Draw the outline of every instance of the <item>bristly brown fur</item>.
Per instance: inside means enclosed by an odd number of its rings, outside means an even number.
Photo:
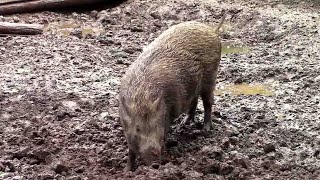
[[[188,76],[195,76],[199,80],[196,84],[201,84],[201,76],[203,76],[204,71],[204,67],[210,68],[216,66],[218,57],[210,57],[210,54],[215,55],[219,54],[221,45],[214,29],[209,26],[196,22],[187,22],[175,26],[167,31],[150,44],[131,66],[125,75],[122,80],[122,90],[126,89],[123,93],[126,97],[130,97],[133,101],[140,101],[147,100],[157,95],[162,88],[177,86],[188,86],[188,84],[180,84],[182,83],[186,83],[190,80],[182,78],[189,78]],[[180,76],[184,74],[188,74],[186,77]],[[182,95],[186,94],[188,92],[182,92]],[[207,39],[200,39],[204,36]],[[185,87],[183,89],[187,90]]]
[[[152,152],[160,152],[159,147],[162,147],[163,139],[172,121],[182,113],[188,112],[188,119],[192,119],[194,115],[199,96],[202,97],[205,110],[205,118],[204,128],[208,130],[211,126],[211,111],[213,92],[215,86],[217,73],[221,55],[221,42],[215,28],[205,24],[191,21],[172,26],[158,37],[148,46],[144,50],[134,63],[130,66],[121,81],[120,94],[120,104],[119,109],[121,123],[125,125],[124,132],[126,136],[129,148],[128,169],[132,169],[135,157],[138,153],[145,158],[151,157]],[[150,162],[149,158],[146,162]]]

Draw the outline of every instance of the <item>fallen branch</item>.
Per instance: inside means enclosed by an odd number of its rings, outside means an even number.
[[[31,1],[35,1],[33,0],[1,0],[0,3],[0,5],[9,4],[22,2]]]
[[[16,23],[0,22],[0,34],[7,34],[24,35],[33,35],[42,34],[43,32],[43,25],[35,24],[28,24]]]
[[[56,9],[66,7],[76,6],[80,5],[93,4],[104,2],[112,1],[110,0],[26,0],[11,0],[12,2],[16,1],[16,3],[9,3],[1,5],[0,6],[0,15],[5,15],[9,14],[22,13],[37,11],[41,10]]]

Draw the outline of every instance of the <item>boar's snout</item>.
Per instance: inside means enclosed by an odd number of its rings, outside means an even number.
[[[141,157],[145,165],[149,166],[156,162],[157,163],[159,163],[161,159],[161,149],[159,148],[150,147],[142,152],[141,153]]]

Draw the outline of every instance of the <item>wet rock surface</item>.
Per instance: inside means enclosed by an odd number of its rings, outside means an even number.
[[[49,23],[44,35],[23,37],[0,37],[0,179],[155,179],[315,179],[320,176],[320,137],[319,133],[320,71],[320,25],[319,4],[315,1],[260,1],[256,0],[244,1],[154,1],[145,0],[141,1],[129,1],[111,9],[80,13],[54,13],[50,12],[0,17],[0,21],[39,23]],[[167,161],[148,167],[142,165],[134,172],[124,172],[127,149],[121,126],[118,120],[117,105],[117,96],[120,77],[146,45],[171,25],[188,20],[195,20],[214,24],[220,21],[223,8],[234,17],[228,17],[221,34],[223,42],[250,47],[247,53],[231,53],[223,55],[217,85],[218,90],[232,83],[259,84],[270,84],[273,93],[237,94],[222,92],[215,96],[215,109],[212,115],[214,128],[210,133],[202,133],[203,110],[200,104],[195,122],[183,126],[179,125],[180,119],[173,125],[167,143]]]

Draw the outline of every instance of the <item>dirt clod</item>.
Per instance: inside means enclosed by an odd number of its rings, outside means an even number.
[[[62,162],[58,162],[53,166],[53,170],[57,173],[60,174],[64,172],[68,172],[69,168],[63,163]]]
[[[219,173],[223,175],[227,175],[231,173],[234,169],[234,167],[230,165],[224,164],[222,164],[220,168]]]
[[[272,143],[268,143],[270,144],[266,144],[264,147],[264,151],[266,154],[272,152],[276,151],[275,145]]]

